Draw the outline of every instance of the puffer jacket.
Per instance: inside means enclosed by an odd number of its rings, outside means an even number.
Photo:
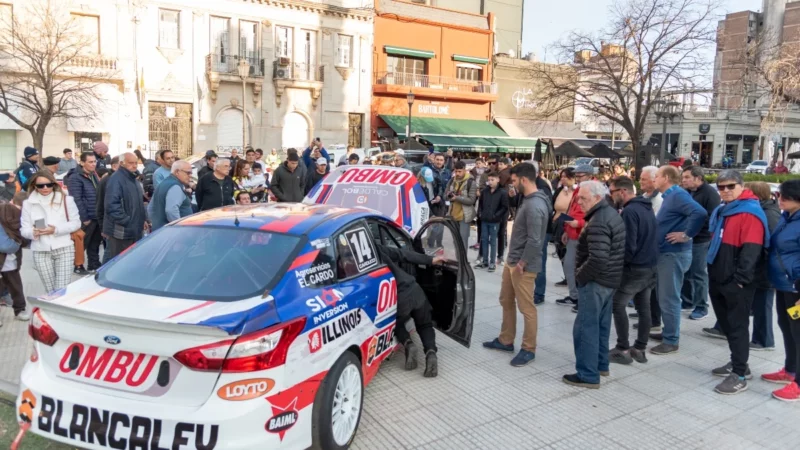
[[[585,225],[578,239],[576,259],[576,283],[580,286],[584,286],[590,282],[594,282],[600,285],[611,288],[618,288],[621,284],[624,262],[626,238],[625,224],[618,212],[605,201],[601,200],[598,204],[591,208],[585,215]]]
[[[137,240],[141,239],[146,216],[143,200],[143,192],[140,188],[135,175],[126,169],[121,168],[108,178],[104,200],[104,217],[102,233],[107,236],[123,240]]]
[[[777,201],[773,199],[768,199],[770,200],[760,202],[762,208],[767,218],[770,235],[772,235],[776,230],[781,218],[781,213]],[[771,289],[772,287],[769,281],[768,270],[768,258],[763,258],[756,270],[756,278],[754,280],[756,287],[763,289]]]
[[[81,222],[84,222],[96,219],[97,189],[100,181],[94,173],[87,175],[82,168],[76,168],[70,170],[66,176],[67,186],[70,196],[74,199],[80,213]]]
[[[791,215],[787,212],[783,212],[782,216],[770,240],[768,271],[769,281],[776,290],[786,292],[796,292],[794,288],[794,282],[800,279],[800,211]]]
[[[451,204],[447,215],[452,215],[454,204],[457,202],[461,204],[463,213],[463,221],[470,224],[476,217],[476,210],[475,206],[477,199],[477,181],[466,175],[466,179],[460,182],[454,177],[450,179],[445,190],[446,195],[450,192],[454,193],[455,197],[449,200]],[[454,190],[458,182],[460,185],[458,190]]]

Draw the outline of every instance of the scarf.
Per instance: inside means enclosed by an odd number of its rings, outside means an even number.
[[[707,264],[713,264],[721,245],[725,218],[738,214],[751,214],[758,218],[762,223],[764,230],[764,248],[768,248],[770,239],[768,222],[758,200],[754,198],[747,198],[749,199],[736,200],[728,204],[722,204],[715,209],[712,213],[709,224],[709,230],[712,234],[707,257]]]

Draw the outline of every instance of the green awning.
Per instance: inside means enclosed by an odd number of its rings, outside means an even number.
[[[504,138],[509,136],[504,131],[491,122],[478,120],[420,117],[412,117],[411,130],[412,134],[424,135],[469,136],[499,137]],[[405,129],[408,123],[408,117],[396,115],[380,115],[379,117],[383,120],[401,137],[405,137],[406,130]]]
[[[497,138],[491,138],[501,152],[522,153],[534,153],[537,141],[536,139]]]
[[[489,63],[489,59],[485,58],[474,57],[454,54],[452,59],[456,61],[463,62],[472,63],[482,65],[486,65]]]
[[[436,151],[445,151],[449,149],[457,151],[492,152],[497,152],[497,145],[490,139],[476,137],[462,136],[435,136],[419,135],[420,139],[430,142]]]
[[[430,59],[435,57],[435,52],[431,51],[414,49],[385,45],[384,49],[387,54],[400,55],[413,57]]]

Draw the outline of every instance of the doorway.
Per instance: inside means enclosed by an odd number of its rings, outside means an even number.
[[[713,142],[696,141],[692,143],[692,153],[699,155],[700,160],[700,164],[702,167],[711,168],[713,165]]]
[[[149,141],[157,143],[158,150],[170,149],[179,158],[185,158],[192,155],[193,141],[192,118],[192,104],[180,103],[148,102],[149,114]]]
[[[349,113],[349,121],[348,146],[351,146],[355,148],[362,148],[363,124],[363,119],[364,115],[357,113]]]

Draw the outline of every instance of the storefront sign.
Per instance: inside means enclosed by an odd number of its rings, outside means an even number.
[[[450,116],[450,106],[448,105],[443,106],[431,105],[424,105],[420,104],[418,107],[418,112],[422,114],[441,115],[445,115]]]
[[[711,125],[709,124],[701,124],[703,123],[699,124],[699,133],[702,134],[708,134],[710,130]]]

